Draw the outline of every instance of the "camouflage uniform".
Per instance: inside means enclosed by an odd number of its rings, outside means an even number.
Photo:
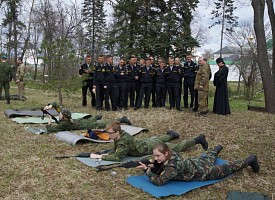
[[[171,158],[164,163],[161,168],[161,172],[157,173],[153,173],[150,168],[146,172],[147,176],[150,178],[151,182],[157,185],[162,185],[166,183],[171,180],[182,181],[204,181],[209,180],[220,179],[240,170],[248,165],[243,161],[237,161],[232,163],[220,165],[216,165],[214,164],[217,158],[217,155],[215,151],[209,151],[204,157],[184,159],[179,155],[176,152],[172,151]]]
[[[114,141],[114,151],[109,155],[102,156],[102,159],[105,160],[116,161],[120,161],[123,157],[128,156],[133,156],[138,157],[152,154],[153,150],[153,147],[157,144],[163,142],[168,142],[172,139],[169,135],[165,135],[157,138],[150,138],[142,140],[135,140],[134,137],[123,131],[121,134],[119,139]],[[189,140],[185,140],[179,143],[166,143],[169,147],[170,148],[176,151],[185,151],[189,148],[195,146],[195,142],[194,138]]]
[[[0,62],[0,95],[2,95],[2,87],[4,88],[5,92],[5,99],[6,97],[7,101],[10,101],[10,95],[9,91],[10,87],[10,82],[12,78],[12,74],[11,65],[10,67],[9,63],[5,62]]]
[[[20,99],[24,99],[26,98],[25,95],[25,83],[24,78],[26,71],[26,66],[22,63],[18,66],[16,74],[16,79],[20,82],[16,83],[18,84],[18,94],[20,98]]]
[[[108,122],[106,121],[97,121],[97,119],[92,117],[91,118],[83,119],[84,118],[71,121],[60,120],[58,125],[46,125],[47,131],[48,132],[68,131],[72,130],[76,130],[93,129],[104,129]]]
[[[198,94],[199,106],[198,111],[201,113],[207,113],[208,111],[208,97],[209,85],[210,67],[208,63],[205,64],[201,66],[200,67],[197,73],[195,81],[195,85],[194,89],[197,90],[198,90]],[[200,86],[203,86],[203,88],[200,88]]]

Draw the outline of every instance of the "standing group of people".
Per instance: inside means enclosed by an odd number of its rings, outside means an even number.
[[[143,108],[149,108],[150,100],[152,100],[152,107],[164,107],[168,93],[170,109],[176,108],[177,110],[182,111],[181,106],[181,97],[183,92],[184,108],[191,108],[194,112],[199,111],[199,115],[204,115],[208,113],[208,101],[209,81],[211,78],[211,70],[206,58],[200,58],[198,64],[192,60],[192,56],[187,54],[185,63],[182,65],[179,58],[170,57],[167,64],[164,58],[159,58],[156,64],[153,56],[145,59],[141,58],[139,62],[136,56],[131,56],[127,65],[125,58],[121,58],[116,66],[113,65],[113,57],[110,55],[105,56],[101,55],[98,56],[96,65],[92,65],[92,55],[87,55],[85,59],[85,63],[80,66],[79,73],[82,77],[82,105],[87,107],[87,92],[90,91],[91,95],[91,105],[98,110],[102,110],[104,105],[107,111],[111,110],[115,111],[123,109],[133,108],[136,110],[141,108],[143,103]],[[221,62],[217,63],[220,69],[215,75],[214,79],[214,83],[217,88],[217,93],[215,99],[214,113],[221,114],[230,114],[229,101],[228,103],[227,81],[228,69],[224,64],[223,59],[219,58]],[[190,93],[190,103],[188,102]]]
[[[7,56],[3,55],[1,56],[0,69],[0,98],[2,98],[2,88],[4,88],[5,96],[5,98],[7,102],[7,104],[10,104],[10,91],[9,93],[10,86],[10,82],[13,78],[13,75],[11,65],[9,64]],[[21,57],[17,58],[17,64],[16,79],[15,81],[18,85],[18,95],[21,100],[26,100],[25,91],[25,83],[24,78],[26,71],[26,67],[23,63],[23,61]]]

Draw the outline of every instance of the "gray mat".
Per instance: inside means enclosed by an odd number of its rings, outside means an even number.
[[[14,95],[10,95],[10,100],[20,100],[20,96],[16,94]],[[0,96],[0,100],[6,100],[5,96]]]
[[[42,117],[43,116],[43,112],[40,110],[18,110],[8,109],[4,111],[5,116],[11,118],[26,116]],[[56,116],[60,114],[54,109],[49,110],[47,111],[54,116]]]
[[[229,191],[227,195],[227,196],[226,200],[268,200],[268,196],[266,195],[254,192],[247,192],[233,191]]]
[[[81,135],[67,131],[61,131],[63,132],[59,132],[55,135],[56,139],[67,143],[73,146],[84,143],[90,142],[105,143],[109,143],[114,141],[112,140],[107,141],[105,140],[97,140],[85,137],[82,135]]]
[[[47,124],[49,122],[49,118],[45,116],[44,119],[37,117],[23,117],[25,118],[17,117],[13,118],[12,121],[22,124]],[[75,119],[88,118],[92,116],[90,114],[82,113],[72,113],[72,119]],[[59,120],[59,118],[60,117],[56,116],[57,120]],[[54,119],[53,121],[52,119],[52,123],[55,123]]]
[[[96,159],[87,158],[83,157],[77,157],[77,161],[78,160],[84,164],[91,167],[96,167],[106,165],[110,165],[115,164],[128,162],[134,160],[140,160],[149,156],[138,157],[134,157],[126,156],[128,157],[124,157],[121,162],[109,161],[102,160]]]
[[[25,130],[27,130],[29,132],[39,135],[45,133],[47,133],[47,130],[45,126],[43,127],[26,127]]]
[[[102,140],[96,140],[89,138],[83,136],[69,131],[63,131],[58,133],[54,136],[59,140],[65,142],[73,146],[75,146],[75,145],[89,142],[93,142],[106,143],[113,142],[112,140],[108,141]],[[144,129],[144,128],[127,125],[121,125],[122,130],[126,131],[128,133],[133,136],[141,132],[142,131],[147,130],[148,132],[148,129]]]

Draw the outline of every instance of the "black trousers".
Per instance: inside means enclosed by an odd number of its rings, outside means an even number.
[[[133,82],[128,82],[127,87],[127,99],[129,96],[130,100],[130,107],[133,107],[131,108],[135,107],[135,103],[136,83],[135,81],[131,81]]]
[[[169,100],[170,108],[174,108],[176,106],[177,109],[180,109],[180,94],[179,96],[180,92],[179,83],[168,83],[167,86],[169,96]]]
[[[122,83],[117,83],[117,106],[119,109],[126,108],[127,108],[127,100],[128,102],[127,93],[127,82],[120,82]]]
[[[133,106],[137,107],[138,100],[140,92],[141,84],[140,80],[139,82],[138,80],[136,83],[136,94],[135,105]]]
[[[190,107],[193,107],[194,106],[195,90],[194,91],[195,78],[185,78],[184,81],[184,107],[188,107],[188,90],[189,90],[191,98]]]
[[[97,110],[101,110],[103,106],[104,93],[104,89],[102,84],[96,84],[96,108]]]
[[[149,107],[151,93],[152,91],[152,82],[148,82],[150,83],[141,83],[140,93],[139,96],[137,106],[137,108],[141,108],[143,97],[144,96],[145,96],[144,107],[147,108]]]
[[[151,91],[152,97],[152,107],[156,107],[156,84],[154,81],[152,84],[152,93]]]
[[[156,107],[163,107],[165,106],[166,96],[166,83],[156,83]]]
[[[88,88],[91,94],[91,103],[92,107],[95,107],[96,105],[96,97],[94,93],[92,92],[93,86],[93,81],[91,80],[87,80],[89,81],[82,81],[82,105],[85,106],[87,105],[87,94]]]
[[[112,109],[114,111],[118,110],[117,109],[117,88],[116,84],[108,84],[107,87],[107,89],[104,89],[104,96],[105,108],[106,110],[110,110],[110,102],[108,101],[111,101]]]

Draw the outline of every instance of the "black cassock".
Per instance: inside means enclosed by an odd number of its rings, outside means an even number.
[[[214,76],[214,86],[216,86],[215,96],[214,101],[213,112],[217,114],[223,114],[221,115],[231,114],[230,109],[228,95],[227,79],[228,73],[228,67],[224,65],[224,66],[217,71]]]

